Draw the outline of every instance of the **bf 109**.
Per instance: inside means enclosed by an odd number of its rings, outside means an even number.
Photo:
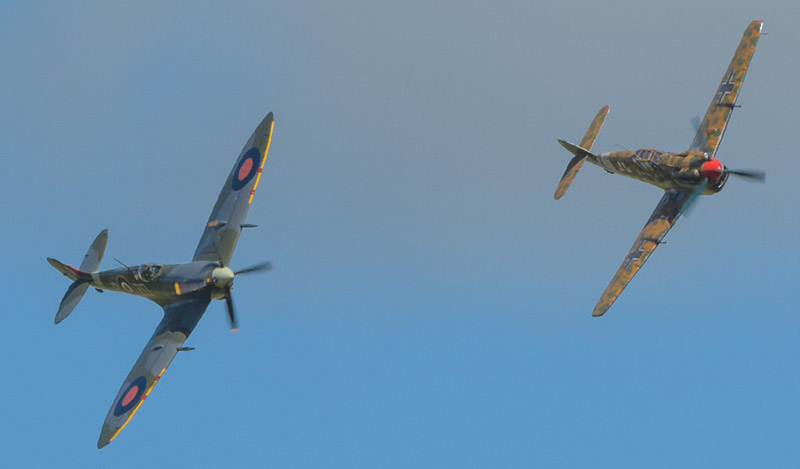
[[[595,306],[592,315],[601,316],[607,311],[660,243],[682,213],[701,195],[708,195],[720,192],[731,174],[757,181],[764,181],[765,175],[762,171],[730,170],[715,157],[737,99],[763,26],[762,21],[754,21],[749,24],[688,150],[681,153],[671,153],[649,149],[595,154],[591,152],[594,141],[608,113],[608,105],[600,109],[579,145],[559,140],[560,144],[574,155],[562,177],[554,195],[554,199],[560,199],[567,190],[584,161],[588,161],[611,173],[619,174],[657,186],[665,191],[657,206]]]

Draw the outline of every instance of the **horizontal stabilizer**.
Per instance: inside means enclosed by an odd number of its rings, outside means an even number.
[[[569,163],[563,175],[553,197],[557,200],[563,196],[571,184],[587,156],[593,156],[590,151],[607,115],[609,111],[609,106],[604,106],[598,112],[586,132],[579,146],[559,139],[558,142],[566,149],[572,153],[574,157]]]
[[[97,236],[89,248],[79,268],[64,264],[56,259],[51,258],[47,258],[48,263],[68,278],[73,281],[63,298],[60,304],[54,320],[55,324],[59,323],[69,316],[75,307],[80,301],[87,290],[92,280],[91,272],[97,271],[103,256],[106,247],[108,236],[108,232],[105,228]]]
[[[585,149],[581,147],[559,139],[558,142],[566,149],[571,152],[574,156],[570,161],[561,179],[554,195],[554,199],[558,200],[562,197],[571,184],[578,171],[582,165],[586,157],[591,155],[591,153]]]
[[[580,143],[581,147],[591,151],[595,140],[600,130],[609,111],[609,106],[603,106],[598,112],[586,132]]]
[[[54,323],[57,324],[64,320],[73,310],[77,304],[78,304],[88,288],[89,284],[88,280],[79,279],[71,284],[62,300],[55,317]]]
[[[108,238],[108,229],[103,229],[95,239],[89,248],[79,268],[80,271],[91,273],[97,271],[104,254]]]

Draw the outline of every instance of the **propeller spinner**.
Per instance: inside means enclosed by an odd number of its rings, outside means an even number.
[[[222,266],[215,268],[212,273],[212,281],[215,287],[221,289],[223,293],[222,297],[226,302],[226,307],[231,331],[235,332],[239,330],[231,293],[234,279],[236,275],[253,273],[271,270],[272,266],[272,262],[264,262],[235,272],[228,267]]]
[[[756,182],[765,182],[765,172],[756,170],[731,170],[727,168],[716,158],[712,158],[702,163],[700,169],[700,173],[702,180],[691,192],[688,200],[684,207],[683,212],[686,216],[689,216],[697,202],[698,198],[702,193],[709,181],[716,182],[725,174],[738,176]]]
[[[719,179],[722,175],[724,171],[724,166],[717,158],[712,158],[702,164],[700,172],[703,177],[711,181],[715,181]]]
[[[703,177],[711,181],[716,181],[724,174],[728,174],[737,176],[751,180],[755,182],[765,182],[765,172],[756,170],[733,170],[726,168],[716,157],[702,163],[700,172]]]

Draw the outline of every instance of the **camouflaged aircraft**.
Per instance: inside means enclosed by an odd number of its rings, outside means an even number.
[[[562,140],[557,141],[574,156],[569,163],[554,194],[556,201],[564,195],[584,161],[588,161],[611,173],[619,174],[657,186],[666,191],[594,308],[592,316],[601,316],[607,311],[662,240],[681,214],[694,203],[699,195],[708,195],[720,192],[731,174],[757,181],[764,181],[765,175],[762,171],[730,170],[716,158],[717,151],[733,109],[738,106],[737,99],[763,26],[762,21],[754,21],[749,24],[688,150],[681,153],[671,153],[649,149],[595,154],[591,152],[592,146],[609,110],[608,105],[600,109],[578,146]]]
[[[99,291],[115,291],[143,297],[153,301],[164,309],[164,316],[122,385],[104,421],[97,445],[100,449],[112,441],[130,420],[178,353],[194,349],[182,346],[201,318],[212,299],[225,300],[231,331],[239,330],[230,291],[236,276],[270,269],[270,263],[263,263],[235,272],[228,266],[242,229],[256,226],[245,223],[245,218],[259,181],[270,144],[273,126],[273,116],[270,112],[258,126],[245,145],[226,181],[208,220],[191,262],[173,265],[145,264],[97,272],[104,253],[108,236],[107,230],[102,230],[91,245],[78,269],[51,258],[46,259],[52,266],[73,281],[63,299],[54,319],[57,325],[72,312],[90,285]]]

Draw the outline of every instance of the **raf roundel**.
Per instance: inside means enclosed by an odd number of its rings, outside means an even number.
[[[246,152],[234,169],[232,177],[231,188],[235,191],[242,189],[258,172],[261,166],[261,160],[262,156],[260,151],[254,147]]]
[[[114,409],[114,415],[119,416],[124,414],[137,405],[145,392],[147,382],[145,376],[141,376],[134,380],[125,390],[121,395]]]

